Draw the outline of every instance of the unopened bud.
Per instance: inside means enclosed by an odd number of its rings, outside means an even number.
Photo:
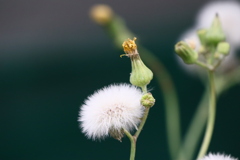
[[[228,55],[230,50],[230,47],[229,43],[225,42],[220,42],[219,44],[218,42],[217,51],[217,52],[225,55]]]
[[[123,46],[122,44],[125,53],[127,53],[124,55],[130,57],[131,60],[132,70],[130,77],[130,80],[131,84],[132,84],[139,87],[143,87],[149,84],[153,77],[153,74],[151,70],[147,67],[145,65],[142,61],[137,50],[137,46],[135,42],[136,38],[132,39],[134,40],[129,39],[125,41],[124,40]]]
[[[221,26],[221,23],[219,18],[218,15],[216,15],[213,21],[211,26],[208,30],[206,34],[206,40],[207,44],[213,45],[217,45],[220,42],[224,41],[225,39],[226,38]]]
[[[155,100],[151,93],[147,93],[143,95],[141,99],[141,103],[144,107],[148,107],[148,108],[152,107],[155,103]]]
[[[196,62],[198,58],[198,54],[194,49],[189,46],[189,44],[183,41],[178,42],[175,46],[175,51],[178,55],[179,56],[181,57],[184,62],[188,64],[192,64]]]
[[[199,39],[201,43],[201,45],[205,45],[206,43],[206,36],[207,30],[205,29],[201,29],[197,31],[197,34]]]

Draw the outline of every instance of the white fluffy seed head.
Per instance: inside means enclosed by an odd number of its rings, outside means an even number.
[[[131,85],[125,84],[114,84],[103,88],[97,91],[86,99],[84,103],[80,108],[79,117],[78,121],[80,122],[80,127],[82,128],[82,132],[89,138],[94,140],[99,139],[103,139],[110,135],[117,139],[121,139],[123,135],[122,130],[123,129],[130,131],[137,127],[140,122],[140,118],[142,117],[144,111],[144,107],[142,106],[140,102],[142,95],[141,90]]]
[[[234,158],[229,155],[219,154],[221,153],[214,154],[210,153],[201,159],[198,160],[239,160],[236,158]]]

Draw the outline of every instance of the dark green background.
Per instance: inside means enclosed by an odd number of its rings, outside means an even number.
[[[118,58],[123,52],[116,50],[111,41],[99,26],[95,25],[89,18],[88,9],[99,1],[56,0],[50,1],[45,0],[39,1],[32,1],[28,0],[14,1],[2,0],[0,4],[0,160],[93,160],[97,159],[112,160],[118,160],[129,159],[129,140],[125,137],[122,143],[110,138],[100,142],[89,141],[81,132],[77,121],[79,109],[85,98],[97,89],[112,83],[128,82],[130,70],[130,62],[128,58]],[[130,29],[136,33],[140,42],[157,55],[166,66],[173,78],[180,99],[183,134],[187,127],[204,90],[204,86],[200,80],[185,73],[179,66],[175,58],[173,47],[179,35],[193,24],[195,15],[200,7],[207,1],[173,0],[128,1],[124,0],[113,2],[109,0],[100,2],[110,4],[115,11],[125,19]],[[227,154],[231,154],[236,157],[240,157],[240,117],[240,87],[238,86],[224,93],[218,102],[216,125],[209,151],[215,152],[223,152]],[[148,120],[138,141],[136,160],[142,160],[169,159],[166,139],[163,102],[161,93],[154,80],[149,86],[157,100],[156,104],[151,110]]]

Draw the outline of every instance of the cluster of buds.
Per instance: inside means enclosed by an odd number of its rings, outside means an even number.
[[[175,50],[177,54],[181,57],[184,62],[188,64],[201,64],[211,70],[214,70],[221,62],[225,56],[227,56],[230,50],[230,46],[229,43],[225,42],[226,37],[222,29],[220,20],[218,15],[216,14],[211,26],[209,29],[202,29],[197,31],[197,34],[199,39],[201,43],[201,45],[197,50],[193,44],[191,43],[182,41],[178,42],[175,46]],[[200,57],[202,58],[200,62]]]

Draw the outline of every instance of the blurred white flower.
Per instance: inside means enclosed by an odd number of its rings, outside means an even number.
[[[81,129],[82,127],[82,132],[89,138],[93,139],[93,140],[106,138],[109,135],[116,139],[121,140],[123,136],[123,129],[130,131],[134,129],[137,129],[137,125],[140,123],[140,119],[143,115],[144,109],[140,102],[142,95],[141,90],[131,85],[125,84],[117,84],[119,85],[114,84],[103,88],[97,91],[86,99],[84,103],[80,108],[79,119]]]
[[[196,22],[193,27],[190,28],[186,31],[180,36],[179,41],[182,40],[189,40],[194,41],[196,45],[196,49],[200,49],[200,42],[197,35],[197,30],[201,29],[208,28],[210,27],[216,13],[218,13],[222,26],[223,29],[226,35],[226,41],[230,43],[231,49],[229,55],[225,57],[225,58],[222,62],[219,68],[219,70],[223,71],[227,70],[233,66],[237,65],[239,62],[236,57],[236,53],[237,51],[240,47],[240,13],[240,2],[233,0],[228,0],[224,1],[214,1],[210,2],[203,7],[199,12],[196,19]],[[185,64],[182,60],[179,60],[181,65],[188,71],[193,73],[195,74],[200,72],[196,72],[196,69],[199,68],[198,66]]]
[[[208,155],[201,159],[198,160],[239,160],[236,158],[234,158],[229,155],[220,154],[220,153],[215,154],[209,153]]]

